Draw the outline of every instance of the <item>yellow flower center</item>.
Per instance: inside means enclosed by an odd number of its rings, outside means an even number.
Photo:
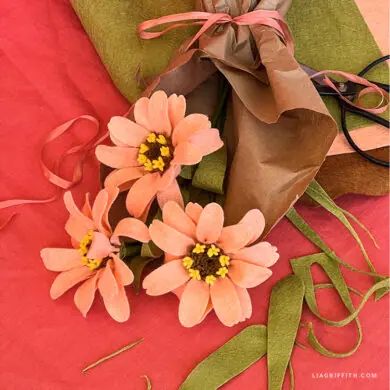
[[[205,244],[197,243],[191,250],[188,256],[185,257],[182,261],[183,266],[187,271],[190,277],[197,280],[202,280],[212,286],[218,278],[225,278],[229,271],[230,260],[229,256],[225,255],[220,248],[213,244]]]
[[[79,251],[81,255],[81,263],[86,266],[92,271],[98,269],[103,263],[105,259],[91,259],[87,257],[87,254],[92,243],[93,239],[93,232],[91,229],[83,238],[80,242],[79,245]]]
[[[139,150],[137,161],[143,166],[146,171],[151,172],[163,172],[168,168],[173,157],[173,148],[172,143],[170,138],[163,135],[152,132],[146,137],[146,140],[140,145]]]

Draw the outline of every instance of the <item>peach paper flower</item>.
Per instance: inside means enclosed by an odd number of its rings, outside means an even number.
[[[64,202],[70,216],[64,228],[72,239],[73,248],[42,248],[41,255],[45,266],[48,270],[60,272],[52,284],[50,292],[52,299],[56,299],[78,283],[83,282],[78,288],[74,296],[75,304],[85,318],[94,301],[96,289],[98,289],[103,299],[105,307],[112,318],[119,322],[124,322],[129,318],[130,312],[129,304],[124,287],[131,284],[134,279],[133,273],[119,257],[120,236],[128,237],[141,242],[148,242],[150,238],[148,229],[144,223],[134,218],[127,218],[120,220],[113,233],[108,218],[108,213],[111,206],[118,194],[119,190],[115,188],[101,190],[97,195],[94,204],[90,206],[88,194],[82,212],[76,207],[71,192],[64,193]]]
[[[155,197],[161,208],[169,199],[183,205],[181,193],[176,178],[180,173],[182,165],[193,165],[199,163],[204,156],[214,152],[223,146],[218,130],[212,128],[207,116],[200,114],[191,114],[185,117],[186,107],[186,101],[184,96],[170,95],[169,99],[164,91],[157,91],[149,98],[143,97],[134,104],[134,114],[135,122],[124,117],[117,116],[112,118],[108,124],[111,140],[116,146],[99,145],[96,149],[96,156],[100,162],[116,169],[107,176],[105,183],[106,187],[118,187],[123,191],[129,189],[126,202],[127,209],[130,214],[138,218],[146,215]]]
[[[224,326],[232,326],[250,317],[252,312],[251,298],[246,290],[257,286],[269,278],[272,273],[269,269],[279,258],[276,248],[267,242],[261,242],[251,245],[260,237],[265,225],[263,214],[257,209],[250,210],[238,224],[224,227],[224,211],[217,203],[211,203],[203,208],[199,204],[189,203],[184,210],[175,202],[167,202],[163,209],[163,222],[155,219],[149,228],[151,240],[165,252],[165,264],[152,272],[142,281],[148,295],[160,295],[173,291],[180,297],[179,312],[179,320],[184,327],[191,327],[200,323],[212,308]]]

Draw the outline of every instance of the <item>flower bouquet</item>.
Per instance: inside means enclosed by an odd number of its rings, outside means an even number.
[[[339,207],[315,179],[337,134],[337,125],[309,76],[294,56],[294,42],[285,18],[291,4],[290,0],[202,0],[186,12],[169,12],[157,18],[140,20],[136,31],[140,39],[157,41],[170,31],[184,26],[193,28],[170,59],[166,68],[147,81],[138,71],[130,75],[143,89],[142,96],[137,96],[126,114],[112,117],[107,126],[107,136],[88,145],[101,165],[101,188],[92,203],[87,193],[83,205],[77,206],[70,191],[64,192],[64,201],[69,217],[64,227],[71,239],[67,247],[49,247],[41,250],[41,257],[47,270],[58,272],[50,289],[51,298],[56,299],[75,286],[74,303],[84,317],[88,314],[98,293],[113,320],[123,323],[131,319],[127,290],[129,285],[138,293],[142,290],[151,297],[174,293],[178,299],[178,321],[186,328],[199,326],[213,311],[223,325],[231,327],[252,317],[252,303],[249,291],[272,277],[271,267],[279,260],[279,250],[264,238],[284,216],[319,249],[318,253],[290,260],[291,273],[274,284],[269,302],[268,320],[266,324],[248,326],[195,367],[182,384],[181,389],[217,389],[267,354],[268,389],[281,389],[288,367],[292,376],[291,358],[300,325],[305,325],[308,344],[317,352],[328,357],[341,358],[350,356],[358,350],[362,340],[361,326],[358,317],[366,301],[374,293],[377,300],[385,296],[389,288],[389,277],[376,270],[355,228],[356,223],[370,235],[367,229],[352,215]],[[303,194],[338,219],[357,243],[369,270],[358,269],[345,261],[331,249],[293,206]],[[343,327],[354,322],[359,330],[355,347],[347,351],[333,351],[320,341],[313,323],[302,324],[303,307],[328,326]],[[334,288],[348,313],[342,320],[332,320],[319,313],[315,291],[320,288]],[[373,284],[362,296],[359,306],[355,307],[351,298],[351,289],[341,271],[342,267],[369,277]],[[77,182],[81,161],[70,185],[59,174],[45,169],[46,177],[67,191]],[[312,266],[320,266],[329,279],[329,284],[318,284],[313,281]],[[84,371],[139,344],[135,342],[87,367]],[[53,130],[50,140],[59,136],[75,122],[71,121]],[[74,0],[74,6],[81,14],[83,7],[82,2]],[[147,378],[147,388],[152,388],[151,379]],[[97,123],[94,118],[83,116],[82,118]],[[75,146],[69,154],[83,149]],[[218,375],[208,375],[213,369]]]

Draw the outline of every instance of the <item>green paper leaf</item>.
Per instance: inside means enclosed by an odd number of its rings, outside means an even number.
[[[120,248],[119,256],[121,259],[132,258],[139,255],[141,251],[141,247],[140,243],[133,244],[127,243],[125,242],[124,244],[123,242]]]
[[[191,180],[193,177],[194,173],[196,169],[196,166],[183,166],[180,173],[180,177],[184,178],[182,179]]]
[[[359,269],[345,262],[338,257],[327,245],[320,237],[306,222],[294,208],[292,208],[286,213],[286,217],[292,222],[294,226],[304,234],[306,238],[307,238],[325,253],[329,257],[336,262],[343,266],[352,271],[371,276],[382,279],[386,279],[387,276],[379,274],[375,272],[370,272]]]
[[[134,281],[132,285],[137,295],[139,293],[141,289],[141,281],[143,272],[146,266],[154,261],[158,262],[157,261],[157,260],[153,258],[147,258],[139,256],[137,256],[130,259],[132,260],[125,262],[132,271],[134,275]]]
[[[371,261],[359,236],[349,221],[346,215],[350,216],[351,218],[351,214],[347,212],[338,206],[329,196],[324,189],[320,186],[318,182],[314,180],[310,184],[306,190],[306,194],[323,207],[329,212],[337,218],[345,227],[356,241],[371,272],[377,273],[376,272],[375,268]],[[376,291],[376,299],[378,300],[388,292],[388,288],[384,288]],[[352,219],[356,222],[367,231],[367,230],[356,218],[352,216]],[[384,279],[382,278],[375,278],[376,283]]]
[[[197,365],[189,375],[180,387],[180,390],[215,390],[242,372],[265,355],[267,346],[267,330],[265,326],[261,325],[253,325],[247,327],[210,355]]]
[[[155,259],[161,257],[164,253],[163,251],[154,244],[154,242],[150,241],[148,243],[144,243],[141,248],[141,254],[140,254],[142,257],[151,258]]]
[[[267,355],[268,375],[268,390],[278,390],[282,389],[283,384],[287,368],[289,364],[301,317],[304,294],[304,284],[298,276],[290,275],[277,283],[272,289],[269,308],[268,322],[267,326],[268,330]]]
[[[196,170],[192,180],[192,185],[197,188],[204,189],[204,190],[219,194],[224,194],[224,181],[226,172],[227,160],[227,155],[226,148],[224,145],[222,148],[211,154],[207,156],[205,156],[199,164]]]
[[[350,296],[348,287],[340,271],[339,264],[335,262],[325,254],[320,253],[291,260],[291,264],[294,274],[301,279],[305,286],[305,301],[312,313],[325,323],[334,327],[337,322],[327,319],[320,314],[317,304],[315,293],[315,289],[311,273],[311,266],[316,263],[321,266],[331,281],[338,293],[343,303],[350,313],[354,313],[355,309]],[[328,357],[341,358],[349,356],[356,352],[360,345],[362,340],[362,331],[360,323],[355,315],[355,320],[358,332],[358,339],[353,348],[349,351],[340,353],[329,350],[321,344],[315,335],[314,329],[311,323],[309,325],[308,340],[312,347],[318,352]]]

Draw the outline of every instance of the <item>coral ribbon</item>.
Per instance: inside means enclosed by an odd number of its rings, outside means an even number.
[[[52,202],[60,196],[63,190],[68,190],[73,187],[81,181],[83,176],[83,165],[86,158],[90,152],[97,145],[105,140],[108,136],[108,132],[101,135],[99,128],[99,122],[95,117],[88,115],[82,115],[64,123],[50,131],[43,143],[41,149],[41,155],[40,160],[43,173],[49,182],[56,186],[57,193],[51,197],[46,199],[12,199],[0,201],[0,210],[14,206],[26,204],[40,204]],[[72,128],[73,125],[80,120],[86,120],[90,122],[94,125],[94,132],[86,141],[67,150],[57,159],[53,170],[51,169],[45,157],[45,153],[50,144]],[[69,180],[59,174],[63,162],[67,157],[75,154],[81,154],[74,167],[71,180]],[[16,215],[14,214],[3,223],[0,223],[0,230],[4,228],[13,218]]]
[[[244,26],[261,25],[271,27],[277,31],[291,52],[293,52],[293,39],[290,31],[286,23],[281,15],[278,11],[262,10],[256,10],[234,17],[226,13],[192,12],[182,13],[164,16],[159,18],[145,21],[138,26],[138,30],[139,34],[142,39],[152,39],[157,38],[174,29],[182,27],[198,25],[202,26],[189,43],[186,48],[187,51],[207,30],[213,26],[231,23]],[[160,31],[147,31],[153,28],[160,27],[167,24],[173,24]]]
[[[362,77],[349,73],[341,71],[333,70],[323,70],[312,75],[311,77],[312,79],[321,75],[325,75],[323,80],[325,84],[336,92],[343,101],[354,107],[365,111],[374,114],[380,114],[386,111],[389,105],[389,94],[384,90],[375,84]],[[340,76],[347,80],[365,87],[361,90],[357,96],[356,104],[354,103],[342,94],[331,79],[327,75],[335,75]],[[367,107],[363,106],[360,102],[362,97],[370,93],[380,95],[381,101],[374,107]]]

